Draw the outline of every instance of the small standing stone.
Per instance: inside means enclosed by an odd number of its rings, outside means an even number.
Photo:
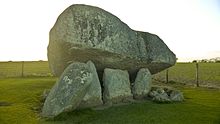
[[[134,84],[132,88],[132,92],[134,96],[135,99],[143,99],[141,98],[147,97],[147,96],[151,89],[152,79],[150,71],[146,68],[142,68],[142,70],[141,68],[137,74]]]
[[[129,75],[127,71],[125,71],[117,69],[111,69],[107,68],[104,70],[103,79],[104,89],[104,93],[103,98],[104,96],[104,102],[107,104],[118,103],[123,102],[127,102],[133,98],[130,87]]]
[[[87,64],[83,63],[72,63],[65,69],[63,73],[59,79],[53,87],[47,97],[42,110],[42,116],[52,118],[58,115],[63,112],[71,111],[75,109],[78,106],[85,95],[92,81],[92,76],[91,71]]]

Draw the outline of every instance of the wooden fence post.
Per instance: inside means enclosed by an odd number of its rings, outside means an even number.
[[[21,72],[21,76],[24,77],[24,61],[22,61],[22,66],[21,70],[22,68]]]
[[[196,86],[199,87],[199,66],[197,62],[196,65]]]
[[[167,68],[166,73],[166,83],[170,82],[169,81],[169,73],[168,75],[169,71]]]

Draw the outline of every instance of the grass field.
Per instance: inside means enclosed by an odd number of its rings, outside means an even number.
[[[63,114],[52,120],[46,120],[40,117],[39,107],[41,103],[41,95],[45,89],[51,88],[56,81],[56,77],[51,77],[47,62],[37,61],[39,62],[24,62],[24,78],[21,78],[21,62],[0,62],[0,124],[35,124],[39,123],[46,124],[66,124],[70,123],[91,124],[138,124],[142,123],[147,124],[220,124],[220,89],[194,88],[187,85],[181,85],[184,84],[195,84],[195,64],[191,63],[178,63],[173,67],[169,69],[169,79],[176,83],[168,83],[170,84],[158,83],[162,85],[171,85],[184,92],[184,95],[186,99],[183,103],[163,104],[159,104],[148,101],[121,106],[117,106],[102,110],[93,110],[91,109],[79,110]],[[220,86],[220,63],[199,63],[200,83],[204,85],[210,84],[212,85]],[[164,82],[165,79],[165,72],[161,72],[153,77]]]
[[[0,103],[4,103],[7,105],[5,106],[0,106],[0,124],[13,124],[18,123],[22,124],[23,123],[27,123],[31,124],[33,123],[37,123],[37,121],[38,115],[34,109],[34,108],[39,106],[40,104],[40,96],[44,90],[45,88],[49,88],[54,84],[55,80],[56,79],[51,77],[47,78],[38,78],[34,77],[36,78],[16,78],[0,79]]]
[[[68,123],[93,124],[138,124],[142,123],[149,124],[220,124],[220,90],[216,89],[198,88],[192,88],[180,86],[177,86],[177,88],[183,91],[186,99],[183,103],[164,104],[160,104],[154,103],[150,101],[145,101],[141,103],[137,103],[123,106],[117,106],[113,107],[103,110],[93,110],[91,109],[79,110],[72,112],[63,114],[59,116],[53,120],[45,120],[40,118],[38,108],[41,102],[41,95],[44,89],[51,88],[55,82],[56,78],[52,77],[29,77],[25,78],[14,78],[0,79],[0,103],[4,103],[4,105],[0,106],[0,124],[33,124],[37,123],[48,124],[64,124]]]
[[[195,79],[196,72],[196,68],[195,63],[177,63],[176,65],[170,68],[169,69],[169,81],[180,83],[188,84],[191,85],[195,84],[196,77]],[[206,86],[219,87],[220,89],[220,63],[199,63],[199,82],[201,86]],[[24,62],[23,75],[26,76],[51,76],[47,61],[26,61],[28,62]],[[20,62],[0,62],[0,78],[13,77],[21,77],[22,73],[22,63]],[[160,81],[165,82],[165,71],[163,71],[153,76],[155,77],[154,78]]]
[[[26,76],[49,76],[51,75],[50,72],[49,68],[48,63],[47,61],[26,61],[24,62],[23,71],[23,75]],[[22,73],[22,62],[0,62],[0,78],[13,77],[21,77]]]
[[[189,84],[187,85],[192,85],[196,84],[196,67],[195,63],[177,63],[176,65],[170,68],[169,69],[169,81],[180,83]],[[220,89],[220,63],[199,63],[199,82],[201,86],[206,86],[219,87]],[[166,76],[166,71],[163,71],[159,73],[155,75],[154,74],[154,78],[160,81],[166,82],[165,81]]]

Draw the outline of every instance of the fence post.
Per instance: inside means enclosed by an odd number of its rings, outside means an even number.
[[[197,62],[196,65],[196,86],[199,87],[199,66]]]
[[[21,70],[22,68],[21,72],[21,76],[24,77],[24,61],[22,61],[22,66]]]
[[[170,82],[169,81],[169,73],[168,75],[169,71],[167,68],[166,73],[166,83]]]

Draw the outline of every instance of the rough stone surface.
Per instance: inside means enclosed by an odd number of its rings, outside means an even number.
[[[128,70],[131,75],[135,75],[140,68],[148,68],[152,75],[175,64],[176,60],[175,55],[158,36],[145,32],[134,31],[127,25],[115,16],[104,10],[96,7],[85,5],[72,5],[65,10],[58,18],[55,24],[50,32],[50,39],[48,47],[48,58],[50,67],[53,73],[58,76],[62,74],[63,70],[71,63],[75,61],[80,62],[86,62],[89,60],[93,61],[95,64],[98,72],[102,72],[106,68],[112,68],[124,70]]]
[[[92,61],[88,61],[87,64],[89,67],[91,71],[93,78],[93,79],[90,86],[89,87],[88,91],[87,92],[79,106],[79,108],[85,108],[98,106],[103,104],[102,99],[102,91],[101,86],[98,75],[96,71],[96,69],[94,63]]]
[[[59,79],[53,87],[47,97],[42,110],[42,116],[52,118],[58,115],[63,112],[71,111],[75,109],[78,106],[85,95],[93,79],[90,68],[89,68],[87,64],[83,63],[71,63],[65,70]]]
[[[127,102],[133,98],[130,87],[129,75],[127,71],[125,71],[117,69],[112,69],[106,68],[104,71],[103,79],[104,91],[103,97],[105,104],[113,103]]]
[[[165,102],[180,102],[184,100],[184,98],[183,94],[179,91],[165,87],[154,87],[151,89],[151,93],[150,91],[149,95],[152,99],[153,101],[162,103]]]
[[[179,91],[173,91],[170,93],[170,97],[171,101],[180,102],[184,100],[184,98],[183,94]]]
[[[141,99],[148,96],[148,92],[149,93],[151,89],[152,79],[150,71],[146,68],[142,68],[142,70],[141,68],[137,74],[135,81],[132,88],[132,92],[134,96],[135,99]]]
[[[170,101],[168,94],[162,89],[160,88],[154,91],[151,91],[149,94],[151,98],[152,96],[152,100],[156,102],[170,102],[171,100]]]
[[[50,89],[45,89],[43,92],[42,97],[42,101],[45,101],[50,92]]]

